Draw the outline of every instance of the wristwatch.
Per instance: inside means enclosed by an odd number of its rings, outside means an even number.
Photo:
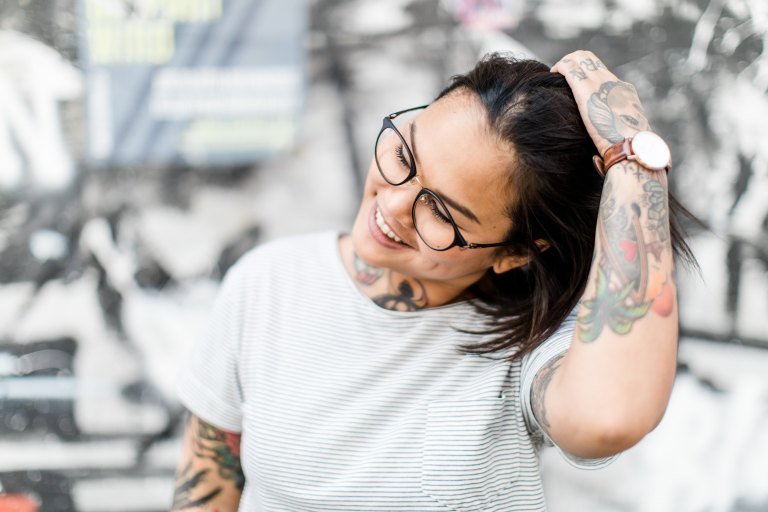
[[[624,160],[635,161],[646,169],[653,171],[669,170],[671,166],[671,152],[665,141],[658,134],[648,131],[640,131],[609,147],[605,152],[599,166],[596,156],[595,164],[602,175],[615,164]]]

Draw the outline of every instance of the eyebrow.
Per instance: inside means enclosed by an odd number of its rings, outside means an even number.
[[[461,213],[466,217],[475,223],[480,224],[480,222],[478,218],[470,209],[435,189],[432,190],[447,204],[457,211]],[[410,146],[416,161],[421,166],[416,147],[415,132],[416,134],[415,119],[410,125]]]

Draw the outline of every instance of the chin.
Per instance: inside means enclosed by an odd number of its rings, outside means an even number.
[[[353,227],[351,234],[352,247],[355,253],[367,263],[378,267],[389,268],[386,255],[384,251],[372,237],[368,231],[367,224],[364,218],[359,215]]]

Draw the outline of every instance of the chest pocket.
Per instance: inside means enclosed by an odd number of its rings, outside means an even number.
[[[424,492],[451,510],[460,512],[501,511],[518,475],[521,430],[514,414],[505,414],[505,398],[492,399],[449,401],[434,401],[429,403],[423,453],[421,483]]]

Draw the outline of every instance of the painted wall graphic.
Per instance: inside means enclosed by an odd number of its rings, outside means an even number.
[[[70,184],[75,174],[73,159],[63,137],[59,110],[61,101],[78,99],[82,92],[82,78],[73,65],[62,58],[55,50],[16,31],[0,30],[0,190],[12,192],[20,188],[35,187],[51,190],[58,190]]]
[[[130,163],[220,165],[248,164],[285,152],[293,146],[296,138],[305,82],[303,35],[306,29],[306,17],[303,0],[80,0],[81,61],[85,70],[88,89],[88,155],[95,163]]]
[[[173,389],[176,372],[204,324],[222,276],[237,258],[254,245],[285,235],[319,229],[348,230],[358,206],[359,188],[383,114],[430,101],[452,74],[466,70],[487,50],[509,50],[551,62],[576,48],[591,48],[622,78],[636,85],[653,125],[674,147],[672,185],[681,201],[708,226],[705,230],[691,225],[691,242],[702,268],[702,277],[681,271],[681,366],[666,418],[638,452],[627,453],[608,470],[589,475],[570,472],[551,451],[542,458],[552,512],[619,509],[635,512],[768,511],[768,402],[768,128],[768,4],[762,0],[492,0],[312,0],[7,0],[0,7],[0,510],[107,512],[168,510],[185,415]]]

